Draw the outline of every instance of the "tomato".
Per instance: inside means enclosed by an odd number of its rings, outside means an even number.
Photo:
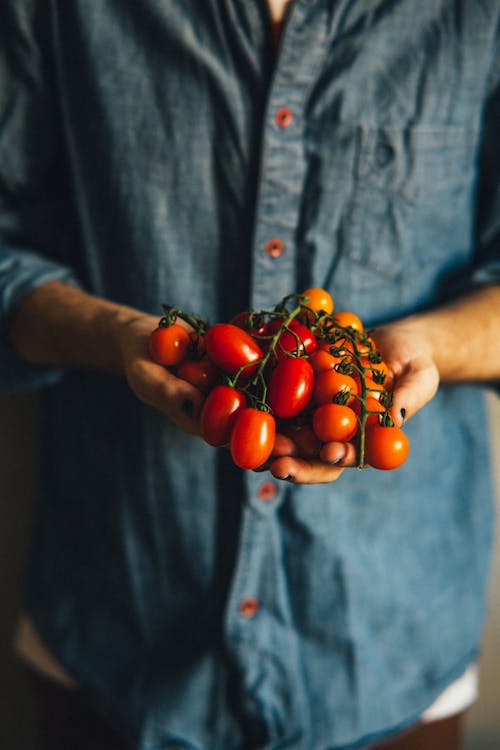
[[[215,447],[220,447],[229,444],[231,432],[238,414],[246,406],[247,400],[245,394],[232,387],[224,385],[220,385],[213,388],[208,395],[203,405],[200,417],[200,429],[201,435],[206,442]]]
[[[205,337],[206,350],[211,360],[223,371],[232,375],[236,374],[241,367],[247,365],[241,372],[240,378],[248,378],[255,372],[263,355],[262,350],[247,332],[235,325],[223,323],[218,323],[209,328]]]
[[[313,414],[313,431],[322,442],[329,442],[333,441],[348,442],[353,438],[358,429],[358,422],[355,413],[350,407],[334,403],[327,403],[318,407]]]
[[[370,396],[379,400],[386,389],[384,385],[380,385],[380,383],[376,383],[366,372],[365,375],[365,386],[367,391]],[[361,385],[359,385],[359,391],[361,391]]]
[[[290,353],[299,355],[311,355],[317,348],[317,342],[315,337],[308,327],[294,319],[288,324],[288,329],[284,328],[278,339],[275,350],[276,357],[280,360],[288,357]],[[282,320],[274,319],[266,326],[266,336],[273,335],[279,331],[283,324]]]
[[[379,414],[383,414],[386,410],[379,400],[370,395],[368,395],[366,399],[366,411],[368,414],[365,424],[365,429],[375,425],[379,424]],[[361,415],[361,402],[357,400],[350,406],[359,419]]]
[[[380,387],[387,389],[392,387],[394,379],[392,372],[384,361],[377,363],[371,363],[368,357],[362,357],[361,362],[362,366],[368,369],[366,374],[374,380],[382,375],[385,376],[382,384]],[[377,374],[380,373],[380,376]]]
[[[231,324],[243,329],[253,335],[263,335],[266,331],[266,325],[262,317],[248,311],[242,311],[232,318]]]
[[[317,374],[334,368],[340,359],[333,356],[323,349],[319,349],[311,355],[308,360],[313,369],[314,373]]]
[[[399,467],[406,460],[409,453],[409,442],[407,437],[401,429],[394,427],[388,427],[377,424],[372,426],[366,431],[365,454],[365,462],[376,469],[389,470]]]
[[[349,311],[338,311],[333,317],[334,321],[340,326],[345,327],[350,327],[362,333],[364,329],[361,319],[353,313]]]
[[[322,312],[329,314],[333,313],[334,306],[334,302],[329,292],[321,288],[313,287],[305,290],[302,294],[303,296],[308,298],[304,305],[317,313]],[[309,310],[305,309],[303,313],[307,321],[311,323],[315,322],[316,318]]]
[[[313,389],[313,400],[319,405],[331,402],[337,393],[347,391],[358,395],[358,387],[354,378],[349,375],[340,373],[334,369],[320,373],[316,377]]]
[[[152,359],[158,364],[166,366],[171,366],[179,364],[186,356],[190,342],[190,336],[187,330],[178,324],[173,324],[169,326],[160,326],[153,330],[149,338],[149,352]]]
[[[276,429],[275,419],[271,414],[251,407],[247,407],[241,410],[237,415],[230,437],[230,450],[234,463],[242,469],[254,469],[264,464],[271,454],[274,444]]]
[[[272,372],[267,395],[267,402],[276,416],[284,419],[293,417],[300,413],[310,401],[313,389],[314,375],[314,370],[305,358],[288,357],[279,362]]]
[[[206,356],[198,360],[186,359],[180,364],[175,375],[190,383],[206,394],[215,384],[219,376],[220,372],[216,365]]]

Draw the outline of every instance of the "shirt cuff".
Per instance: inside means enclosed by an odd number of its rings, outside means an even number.
[[[50,281],[58,280],[76,286],[81,286],[70,268],[27,249],[23,250],[17,249],[0,249],[0,391],[11,392],[38,388],[58,382],[63,377],[63,370],[55,368],[29,364],[20,359],[9,342],[9,321],[28,294],[40,286]]]

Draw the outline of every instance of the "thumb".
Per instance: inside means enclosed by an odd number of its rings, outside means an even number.
[[[417,412],[435,396],[439,383],[439,376],[437,368],[431,359],[426,357],[420,357],[409,361],[396,377],[393,392],[393,402],[389,412],[396,426],[401,427],[403,423]]]

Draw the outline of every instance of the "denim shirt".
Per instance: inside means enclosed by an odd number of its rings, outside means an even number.
[[[352,309],[370,326],[435,305],[474,286],[498,282],[500,269],[499,112],[499,0],[295,0],[276,60],[265,0],[49,0],[3,0],[0,16],[0,246],[1,385],[5,389],[42,387],[44,440],[38,507],[26,580],[26,606],[46,644],[110,720],[139,749],[244,750],[251,748],[318,750],[363,746],[412,722],[476,656],[482,628],[492,523],[483,390],[474,384],[446,387],[406,425],[412,448],[407,464],[393,472],[347,470],[331,485],[293,486],[265,474],[236,470],[227,454],[179,431],[166,417],[140,402],[121,379],[103,373],[27,366],[15,357],[7,338],[9,317],[30,291],[50,279],[62,279],[105,297],[160,315],[160,303],[168,302],[217,322],[244,308],[267,309],[285,295],[314,285],[330,289],[338,309]]]

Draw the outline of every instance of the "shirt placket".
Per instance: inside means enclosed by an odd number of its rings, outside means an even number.
[[[311,735],[302,672],[299,641],[294,626],[283,556],[279,509],[286,500],[288,485],[267,474],[246,473],[247,498],[243,514],[238,556],[226,612],[226,639],[241,676],[242,703],[266,725],[269,742]],[[254,234],[250,302],[254,310],[272,308],[281,298],[296,290],[297,250],[295,232],[298,221],[306,166],[304,148],[304,106],[323,51],[325,20],[319,3],[297,1],[294,6],[282,38],[280,52],[269,95],[265,116]],[[303,747],[298,740],[289,747]]]

